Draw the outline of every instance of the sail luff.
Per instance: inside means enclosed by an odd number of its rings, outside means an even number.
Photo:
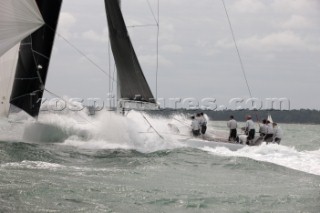
[[[56,0],[52,1],[44,0],[35,0],[46,24],[27,37],[21,42],[17,67],[15,77],[13,88],[10,100],[10,103],[23,110],[31,116],[36,117],[39,113],[42,98],[48,70],[53,45],[55,36],[55,31],[57,26],[62,0]]]
[[[105,4],[107,16],[108,27],[109,31],[109,35],[111,46],[117,69],[118,77],[118,83],[120,90],[118,96],[121,99],[136,100],[154,103],[155,101],[150,88],[147,82],[135,52],[128,33],[122,13],[120,7],[120,0],[105,0]]]

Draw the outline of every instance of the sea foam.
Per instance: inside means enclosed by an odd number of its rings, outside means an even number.
[[[212,154],[222,156],[242,157],[249,158],[259,161],[272,163],[278,165],[297,170],[316,175],[320,175],[320,150],[310,151],[298,151],[293,147],[289,147],[281,145],[275,144],[269,144],[263,143],[262,145],[258,146],[251,147],[247,146],[239,150],[235,151],[230,151],[229,149],[221,147],[216,148],[206,147],[202,149]]]

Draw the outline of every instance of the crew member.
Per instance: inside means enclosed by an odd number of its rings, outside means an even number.
[[[278,123],[273,123],[274,138],[274,142],[280,144],[280,142],[282,138],[283,133],[281,128],[276,124]]]
[[[230,119],[227,123],[227,127],[230,129],[230,133],[229,136],[228,141],[235,141],[237,137],[237,124],[236,119],[235,121],[233,114],[232,116],[231,114]]]
[[[267,127],[267,131],[266,135],[264,139],[267,143],[267,145],[270,141],[271,143],[273,139],[273,135],[274,133],[272,123],[268,120],[266,121]]]
[[[267,126],[266,121],[268,120],[264,119],[263,118],[262,125],[260,127],[259,132],[261,137],[265,137],[265,136],[267,133]]]
[[[196,118],[195,120],[195,116],[193,116],[191,117],[192,121],[191,125],[192,129],[192,132],[194,136],[199,136],[200,134],[200,127],[199,122]]]
[[[251,115],[249,115],[245,118],[247,119],[245,128],[247,135],[248,135],[246,144],[249,145],[252,143],[255,136],[255,125],[253,121],[252,122],[252,118]]]
[[[199,122],[201,130],[201,134],[205,134],[205,133],[207,129],[207,121],[205,117],[204,118],[204,114],[205,113],[201,112],[199,118]]]

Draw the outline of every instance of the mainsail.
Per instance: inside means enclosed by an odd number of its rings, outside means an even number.
[[[109,34],[111,46],[117,69],[118,78],[119,94],[118,95],[119,99],[132,100],[155,103],[155,100],[153,96],[149,86],[143,73],[140,65],[129,36],[122,13],[120,7],[120,0],[105,0],[105,4],[108,24]]]
[[[12,104],[23,110],[34,117],[38,115],[44,90],[51,54],[55,36],[55,32],[59,16],[62,0],[35,0],[41,14],[45,23],[43,26],[21,41],[17,66],[10,102]]]

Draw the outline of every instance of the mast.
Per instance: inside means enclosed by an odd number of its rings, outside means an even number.
[[[10,103],[25,111],[30,115],[34,117],[38,116],[41,104],[41,100],[43,95],[51,54],[55,36],[55,33],[59,16],[62,0],[36,0],[36,2],[43,18],[45,25],[44,25],[36,31],[22,40],[19,52],[19,57],[16,71]]]
[[[118,95],[119,99],[134,100],[146,102],[155,103],[155,100],[148,84],[144,75],[130,39],[124,20],[120,7],[120,0],[105,0],[105,4],[107,16],[108,27],[109,31],[109,35],[111,46],[117,69],[119,91]]]

